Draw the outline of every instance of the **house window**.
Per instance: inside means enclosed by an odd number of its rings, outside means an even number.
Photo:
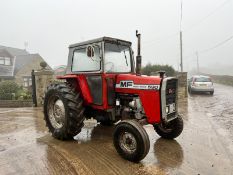
[[[31,77],[24,77],[23,80],[24,81],[23,85],[24,87],[28,87],[32,85],[32,81]]]
[[[11,65],[11,61],[10,58],[6,57],[5,58],[5,65]]]
[[[4,65],[5,63],[4,57],[0,57],[0,65]]]
[[[11,65],[11,59],[8,57],[0,57],[0,65]]]

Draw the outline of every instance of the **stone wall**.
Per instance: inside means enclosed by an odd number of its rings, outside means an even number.
[[[54,72],[50,70],[42,69],[43,70],[35,71],[36,93],[37,106],[39,107],[43,105],[44,96],[46,89],[47,91],[47,87],[53,80],[54,82]]]
[[[24,107],[31,107],[33,106],[33,102],[30,100],[0,100],[0,108],[9,108]]]
[[[176,76],[178,79],[178,100],[181,101],[187,99],[188,94],[187,93],[187,72],[178,72],[176,75]]]

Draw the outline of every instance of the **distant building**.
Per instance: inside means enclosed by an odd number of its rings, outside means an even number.
[[[66,66],[65,65],[61,65],[54,68],[54,75],[56,76],[65,75],[66,73]]]
[[[20,85],[26,88],[27,88],[32,85],[31,78],[31,72],[33,69],[36,70],[41,69],[40,64],[41,62],[46,61],[38,54],[31,54],[29,53],[25,50],[14,48],[2,46],[0,46],[0,81],[7,80],[13,80],[17,82]],[[51,70],[51,69],[50,65],[46,67]]]

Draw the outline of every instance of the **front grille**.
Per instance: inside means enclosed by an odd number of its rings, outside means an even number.
[[[166,92],[166,104],[168,105],[176,102],[176,97],[177,93],[176,95],[177,85],[177,79],[172,79],[167,81]]]
[[[176,113],[176,106],[177,90],[177,86],[178,82],[177,84],[178,80],[176,79],[171,79],[167,81],[166,91],[165,95],[166,93],[166,108],[167,106],[170,110],[170,107],[172,104],[175,110],[173,111],[169,111],[167,114],[167,118],[169,119],[173,118]]]

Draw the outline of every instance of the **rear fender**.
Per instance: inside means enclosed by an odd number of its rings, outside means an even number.
[[[64,76],[58,76],[57,79],[64,79],[68,82],[72,84],[76,89],[79,93],[80,91],[83,98],[85,104],[91,104],[93,103],[93,99],[91,95],[87,81],[85,76],[83,75],[66,75]]]

